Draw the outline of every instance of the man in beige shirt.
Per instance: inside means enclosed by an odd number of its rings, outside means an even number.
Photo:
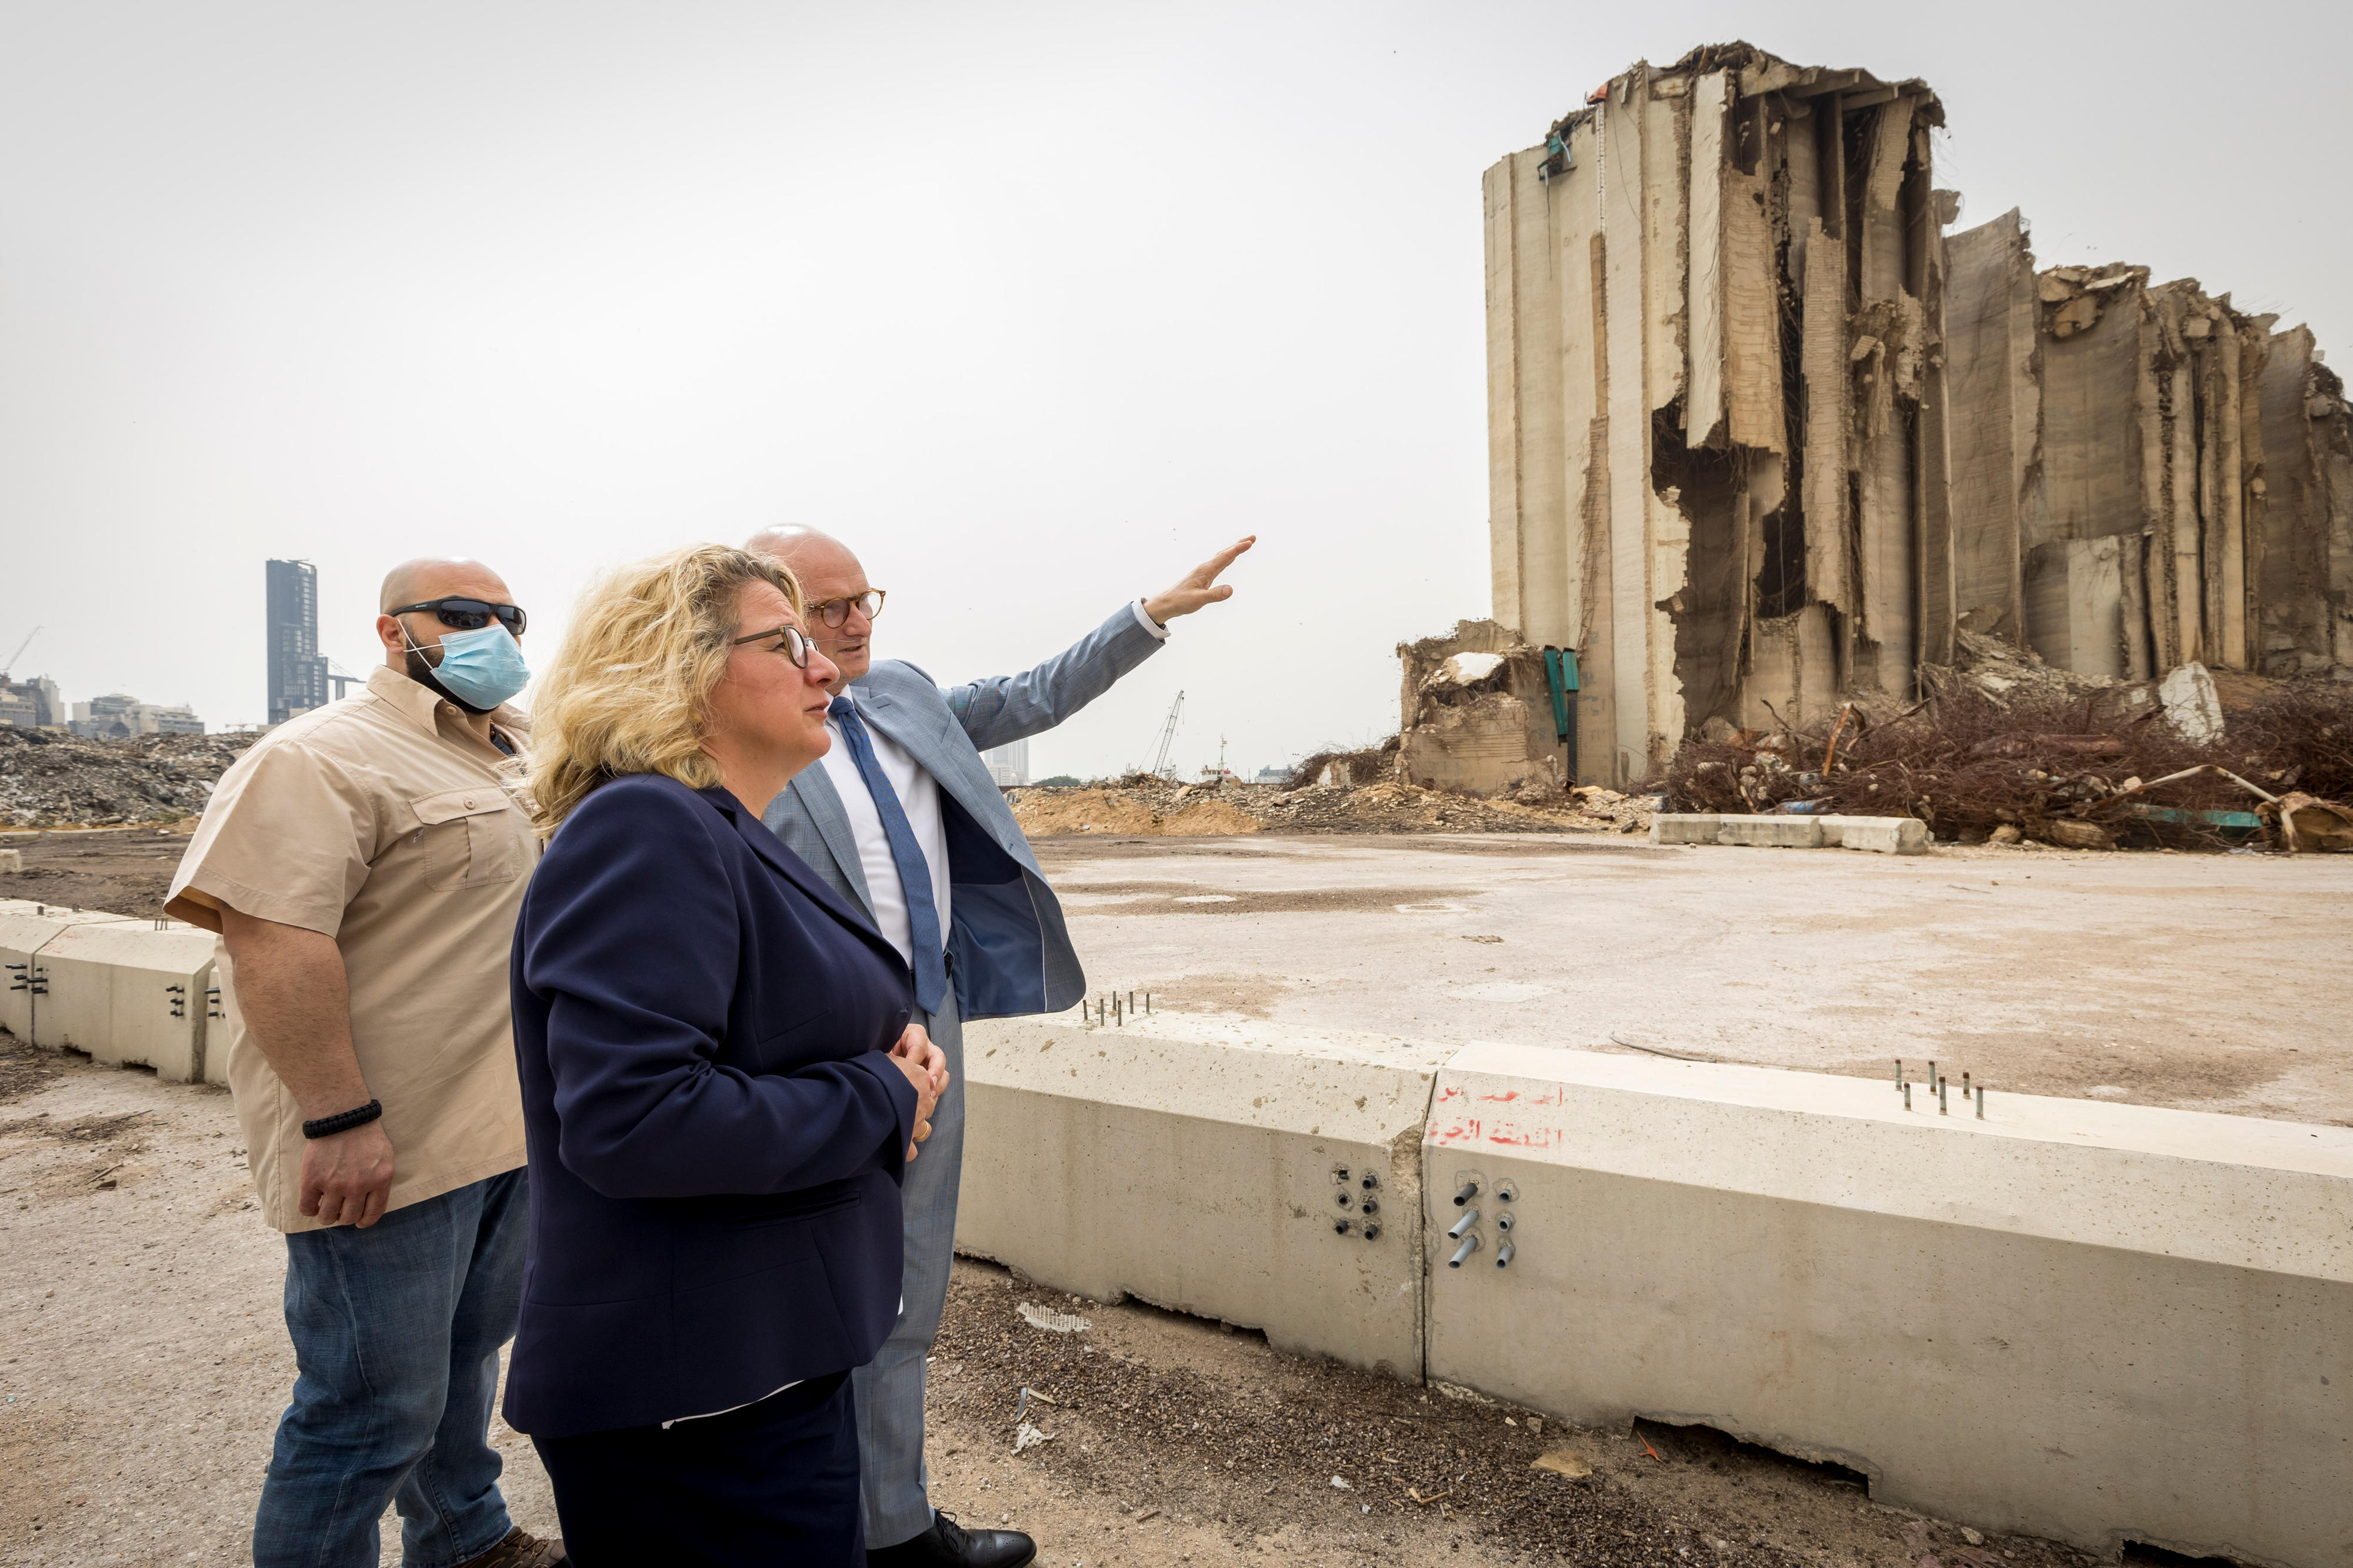
[[[288,1237],[286,1316],[299,1372],[261,1493],[253,1544],[259,1568],[375,1568],[383,1509],[396,1501],[408,1568],[555,1568],[564,1551],[512,1526],[497,1483],[501,1462],[486,1437],[502,1347],[516,1329],[527,1222],[522,1121],[508,1010],[511,935],[539,846],[518,792],[525,721],[504,704],[528,679],[517,641],[527,623],[499,576],[470,560],[406,563],[386,577],[375,627],[386,657],[360,693],[276,727],[222,777],[175,877],[167,912],[222,933],[231,1028],[227,1071],[263,1214]]]

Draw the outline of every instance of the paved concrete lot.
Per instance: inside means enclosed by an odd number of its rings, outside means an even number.
[[[1690,1056],[1869,1076],[1889,1073],[1897,1056],[2018,1090],[2353,1125],[2353,858],[1956,848],[1902,858],[1839,851],[1657,847],[1607,837],[1219,837],[1215,839],[1062,837],[1038,844],[1095,986],[1154,991],[1155,1005],[1333,1028],[1613,1050],[1619,1040]]]

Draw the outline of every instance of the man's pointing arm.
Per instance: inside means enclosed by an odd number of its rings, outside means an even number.
[[[1167,622],[1232,596],[1233,589],[1215,580],[1255,543],[1255,536],[1245,537],[1205,562],[1167,590],[1126,605],[1077,644],[1024,673],[987,679],[947,689],[945,699],[974,746],[983,751],[1048,731],[1073,715],[1157,650],[1167,635]]]

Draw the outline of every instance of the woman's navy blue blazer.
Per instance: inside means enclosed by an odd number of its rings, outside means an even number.
[[[512,947],[511,986],[530,1171],[530,1238],[504,1409],[511,1425],[535,1436],[564,1436],[718,1412],[765,1397],[783,1384],[864,1364],[881,1345],[899,1311],[902,1272],[900,1179],[918,1100],[887,1054],[910,1019],[912,979],[896,952],[727,793],[638,773],[594,790],[554,834],[526,893]]]

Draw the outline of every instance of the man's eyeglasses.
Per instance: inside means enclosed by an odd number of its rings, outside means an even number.
[[[520,637],[527,628],[527,615],[521,607],[507,604],[493,604],[475,598],[449,597],[396,607],[385,613],[396,616],[410,613],[434,613],[444,626],[453,630],[470,631],[484,628],[494,617],[512,634]]]
[[[766,651],[783,654],[797,668],[807,669],[812,645],[797,626],[786,625],[733,639],[730,646],[740,646],[773,638],[776,640],[776,646]]]
[[[837,628],[844,625],[853,610],[862,614],[871,621],[878,616],[887,595],[885,591],[870,589],[862,594],[824,601],[807,606],[805,615],[821,621],[828,628]]]

